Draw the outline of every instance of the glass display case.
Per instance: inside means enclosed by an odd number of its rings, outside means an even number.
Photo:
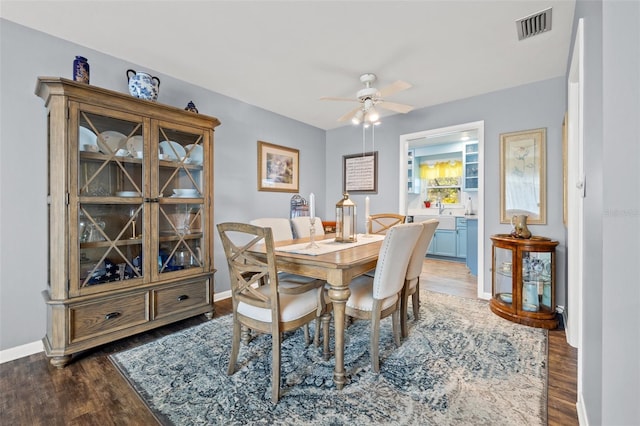
[[[39,78],[36,94],[44,99],[48,109],[49,149],[49,285],[45,293],[49,314],[49,327],[43,343],[53,365],[61,367],[70,361],[71,354],[102,343],[201,313],[213,314],[213,162],[213,130],[220,123],[217,119],[60,78]]]
[[[463,155],[464,165],[464,180],[463,191],[469,192],[470,191],[478,191],[478,176],[479,160],[478,141],[468,142],[464,144],[464,151]]]
[[[550,329],[556,328],[558,323],[555,310],[555,248],[559,242],[542,237],[532,237],[528,239],[515,238],[505,234],[492,236],[492,298],[490,302],[490,307],[493,312],[506,319],[527,325]]]

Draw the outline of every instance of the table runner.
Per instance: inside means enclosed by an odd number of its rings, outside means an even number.
[[[307,248],[309,242],[300,243],[278,247],[274,250],[300,254],[312,255],[315,256],[342,250],[383,240],[385,235],[371,234],[367,236],[363,234],[358,234],[356,242],[348,243],[337,242],[333,239],[317,240],[316,243],[319,247],[315,248]]]

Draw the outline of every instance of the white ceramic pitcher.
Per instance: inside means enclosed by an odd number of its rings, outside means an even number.
[[[138,98],[152,101],[156,101],[159,93],[160,80],[156,77],[144,72],[136,72],[135,70],[129,69],[126,73],[128,80],[128,87],[131,95]]]

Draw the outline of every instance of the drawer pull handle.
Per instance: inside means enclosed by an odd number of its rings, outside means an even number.
[[[179,301],[183,301],[188,299],[190,297],[187,295],[181,295],[177,297],[178,302]]]
[[[122,313],[115,311],[117,312],[112,312],[105,315],[105,320],[108,320],[116,318],[120,316],[121,314]]]

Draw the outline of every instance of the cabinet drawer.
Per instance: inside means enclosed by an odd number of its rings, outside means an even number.
[[[69,307],[70,323],[70,343],[76,342],[133,326],[149,321],[148,308],[148,292],[142,292],[79,305],[73,305]]]
[[[160,289],[154,291],[154,318],[160,318],[168,316],[172,314],[197,307],[209,305],[211,302],[209,287],[209,280],[199,281],[181,284],[166,288]]]

